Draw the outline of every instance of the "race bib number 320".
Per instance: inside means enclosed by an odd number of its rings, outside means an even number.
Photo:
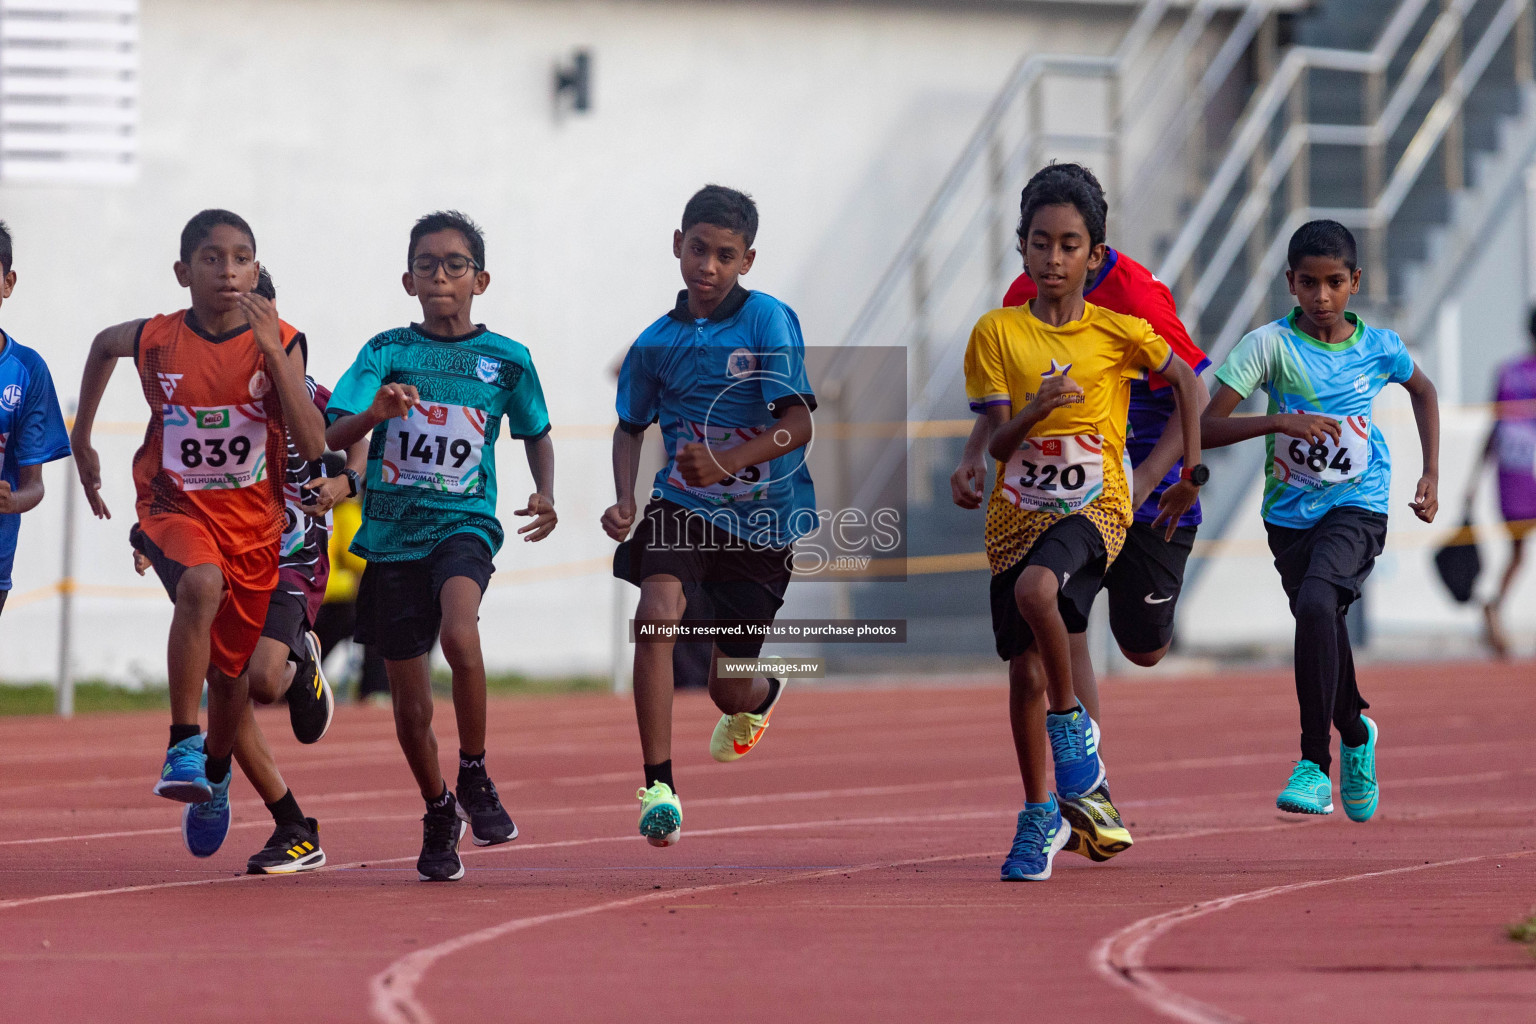
[[[1279,435],[1274,438],[1273,476],[1288,485],[1303,489],[1318,490],[1352,479],[1365,471],[1369,463],[1371,423],[1369,416],[1353,416],[1340,420],[1341,436],[1337,443],[1325,434],[1321,443]]]
[[[748,466],[716,483],[703,487],[691,486],[685,482],[674,460],[670,466],[668,482],[679,489],[713,504],[727,504],[743,501],[760,500],[768,495],[770,487],[770,464],[766,462]],[[765,432],[765,427],[732,427],[709,424],[687,423],[687,433],[678,439],[678,448],[687,443],[703,443],[716,455],[733,448]]]
[[[266,450],[268,425],[264,410],[251,405],[204,408],[166,404],[162,406],[163,428],[162,467],[182,491],[192,491],[245,488],[267,480]]]
[[[1015,506],[1028,510],[1045,510],[1066,513],[1076,512],[1100,496],[1103,490],[1103,473],[1102,436],[1094,434],[1029,439],[1016,450],[1004,469],[1000,483],[1002,494]]]
[[[486,412],[469,407],[428,403],[422,403],[412,408],[406,416],[388,420],[382,463],[382,477],[385,483],[458,493],[477,491],[483,488],[482,458],[487,420]]]

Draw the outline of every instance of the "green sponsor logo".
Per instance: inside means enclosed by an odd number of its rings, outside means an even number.
[[[198,414],[199,426],[203,429],[222,429],[230,426],[230,411],[227,409],[203,410]]]

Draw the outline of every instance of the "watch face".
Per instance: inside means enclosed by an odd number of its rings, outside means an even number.
[[[1209,468],[1202,464],[1192,467],[1190,474],[1190,480],[1197,486],[1203,486],[1208,482],[1210,474]]]

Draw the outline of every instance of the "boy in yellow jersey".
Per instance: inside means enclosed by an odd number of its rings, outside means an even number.
[[[1000,464],[987,513],[986,546],[992,570],[993,625],[998,654],[1009,662],[1010,718],[1027,801],[1001,872],[1003,880],[1045,880],[1070,834],[1048,782],[1047,754],[1054,763],[1056,790],[1065,799],[1078,799],[1105,783],[1096,727],[1073,694],[1069,632],[1084,632],[1087,614],[1105,572],[1122,547],[1133,512],[1122,456],[1131,382],[1156,371],[1173,386],[1184,434],[1184,478],[1164,492],[1156,526],[1175,520],[1196,501],[1200,472],[1199,416],[1193,372],[1145,322],[1085,303],[1083,295],[1089,263],[1104,260],[1105,219],[1089,185],[1071,174],[1038,177],[1024,197],[1018,231],[1027,269],[1039,292],[1027,305],[990,311],[976,323],[965,356],[967,392],[973,409],[987,415],[990,453]],[[1045,671],[1030,671],[1033,657]]]

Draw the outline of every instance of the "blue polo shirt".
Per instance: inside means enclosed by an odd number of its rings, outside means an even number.
[[[66,457],[70,454],[70,445],[51,377],[41,355],[0,332],[0,477],[14,489],[19,486],[20,467],[38,465]],[[0,514],[0,591],[12,588],[11,574],[21,518],[19,514]]]
[[[616,409],[623,428],[641,434],[653,421],[661,426],[667,461],[654,479],[652,495],[707,514],[715,525],[754,544],[781,548],[816,529],[815,495],[803,448],[742,471],[720,483],[701,488],[689,487],[674,466],[680,446],[695,441],[722,452],[774,427],[775,421],[796,404],[814,410],[817,405],[805,372],[803,338],[798,318],[788,306],[766,294],[736,287],[708,318],[694,318],[688,310],[686,291],[679,293],[677,306],[646,329],[628,350],[619,375]]]

